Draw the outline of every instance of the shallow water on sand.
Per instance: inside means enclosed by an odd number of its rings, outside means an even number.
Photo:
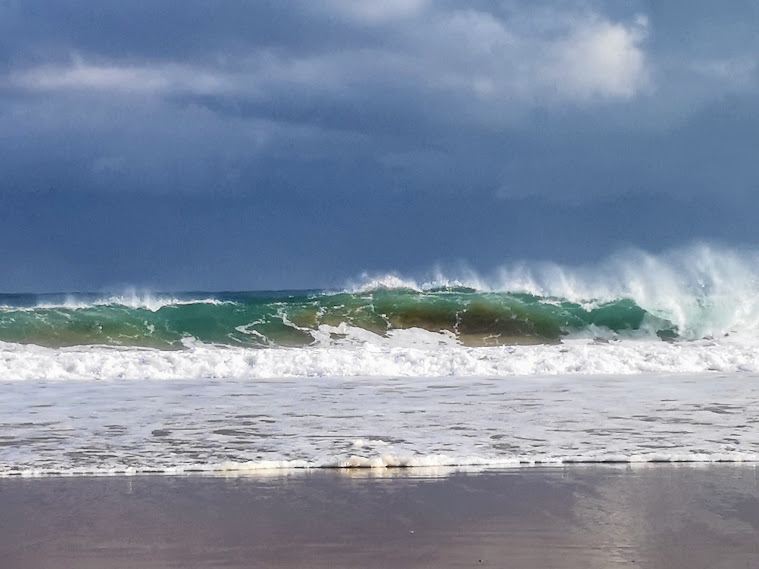
[[[733,375],[698,374],[693,375],[466,378],[309,378],[266,380],[215,379],[172,381],[42,381],[2,382],[0,405],[0,476],[21,475],[163,472],[167,474],[195,471],[219,472],[267,468],[425,466],[509,466],[580,462],[759,461],[759,377],[747,374]]]

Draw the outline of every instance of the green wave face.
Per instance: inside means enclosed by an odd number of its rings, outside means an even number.
[[[314,334],[322,325],[337,326],[344,324],[384,336],[396,330],[419,328],[433,332],[449,332],[465,345],[492,345],[557,342],[568,334],[629,334],[645,330],[666,339],[677,339],[677,330],[671,323],[648,313],[631,300],[623,299],[594,306],[586,306],[554,298],[542,298],[526,294],[486,293],[460,288],[420,291],[402,289],[378,289],[361,293],[322,294],[316,293],[273,294],[229,293],[216,295],[213,302],[188,300],[155,307],[128,306],[117,302],[85,302],[76,306],[50,306],[44,305],[14,306],[6,303],[0,310],[0,341],[36,344],[54,348],[78,345],[136,346],[164,349],[183,349],[189,340],[221,345],[253,347],[282,346],[305,346],[314,342]],[[332,337],[337,340],[341,335],[333,331]]]

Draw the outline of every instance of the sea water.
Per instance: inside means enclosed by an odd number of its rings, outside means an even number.
[[[489,275],[450,279],[439,275],[421,283],[391,275],[365,279],[340,291],[319,291],[0,295],[0,476],[65,474],[235,472],[265,469],[366,467],[478,467],[589,462],[698,462],[759,460],[759,378],[759,264],[753,254],[699,247],[656,257],[632,252],[592,267],[571,268],[536,264],[510,266]]]

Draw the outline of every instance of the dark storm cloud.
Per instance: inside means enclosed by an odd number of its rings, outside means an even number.
[[[180,4],[166,0],[136,2],[84,0],[80,2],[6,0],[0,6],[0,45],[6,58],[24,63],[49,59],[65,59],[71,50],[87,53],[97,57],[130,60],[196,60],[213,62],[215,58],[232,57],[253,48],[265,46],[293,53],[320,51],[340,45],[342,36],[351,37],[350,30],[344,29],[337,33],[336,26],[327,18],[311,21],[312,12],[306,9],[307,3],[295,1],[289,2],[237,0],[214,2],[187,0]],[[366,37],[353,34],[354,41]]]
[[[591,256],[618,244],[664,245],[694,237],[748,239],[747,224],[730,225],[727,220],[755,207],[759,75],[756,3],[738,2],[717,9],[713,3],[605,2],[600,0],[436,2],[421,0],[167,2],[0,0],[0,193],[7,197],[4,256],[13,253],[17,287],[43,279],[44,268],[22,267],[21,259],[69,258],[58,273],[75,266],[82,283],[129,281],[148,263],[155,274],[140,277],[165,283],[176,269],[192,287],[191,255],[181,248],[187,242],[226,283],[248,250],[252,267],[245,276],[269,275],[255,286],[306,285],[331,250],[342,260],[323,270],[335,276],[373,267],[402,268],[458,258],[484,266],[498,262],[499,256],[569,256],[574,244]],[[109,243],[121,252],[115,261],[104,244],[97,264],[76,256],[89,233],[66,230],[71,220],[85,228],[81,218],[96,218],[120,229]],[[678,210],[700,218],[718,200],[721,218],[707,224],[676,218]],[[166,243],[163,261],[145,261],[142,250],[150,243]],[[146,226],[131,254],[129,233],[143,212]],[[638,227],[594,218],[624,213],[644,225]],[[283,275],[278,259],[297,259],[303,273]],[[402,245],[406,259],[392,265],[392,254]],[[35,203],[47,216],[28,222]],[[658,198],[664,204],[658,214],[647,211]],[[527,233],[524,248],[513,243]],[[223,227],[237,228],[229,240]],[[6,245],[21,234],[23,243]]]
[[[67,167],[53,166],[51,177],[79,168],[77,184],[96,187],[92,174],[120,165],[142,181],[121,177],[122,189],[173,191],[201,188],[215,177],[223,187],[234,177],[241,191],[253,181],[239,176],[253,164],[258,174],[283,147],[289,150],[295,169],[317,166],[311,177],[318,181],[330,160],[340,169],[356,157],[367,161],[369,179],[381,178],[400,166],[407,178],[407,188],[434,185],[427,174],[466,148],[496,139],[510,141],[509,129],[536,107],[594,103],[599,100],[629,101],[647,88],[648,77],[643,46],[648,27],[644,15],[617,22],[580,4],[499,7],[486,2],[478,9],[414,2],[348,2],[336,0],[318,5],[290,3],[184,3],[181,10],[161,2],[147,4],[10,2],[3,6],[3,50],[10,65],[2,83],[7,108],[0,119],[7,132],[18,131],[40,143],[38,150]],[[152,164],[163,155],[170,170],[182,158],[197,166],[204,158],[209,172],[190,176],[196,183],[173,183]],[[456,155],[465,179],[470,179],[468,164],[479,162],[476,155]],[[7,156],[18,152],[17,140],[8,140]],[[55,141],[62,135],[68,142],[63,152]],[[418,180],[410,158],[419,157]],[[234,165],[219,171],[221,162]],[[461,189],[454,179],[451,188]]]

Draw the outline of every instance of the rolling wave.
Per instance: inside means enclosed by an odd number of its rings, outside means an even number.
[[[534,263],[502,267],[488,276],[471,275],[456,279],[438,275],[421,283],[394,275],[367,278],[341,291],[178,293],[158,295],[0,295],[0,341],[53,347],[93,345],[149,347],[169,350],[184,349],[192,342],[240,347],[287,347],[379,341],[400,330],[419,329],[465,346],[552,344],[568,338],[679,340],[714,339],[728,335],[753,338],[759,328],[759,258],[755,253],[701,246],[656,256],[636,251],[620,254],[594,266],[574,267]]]
[[[620,299],[590,307],[563,299],[539,297],[530,294],[481,292],[460,288],[447,288],[424,291],[377,288],[362,293],[301,294],[278,298],[242,298],[211,302],[207,300],[170,302],[157,307],[153,305],[136,306],[120,303],[65,304],[60,306],[42,304],[31,308],[19,308],[7,305],[0,309],[0,340],[13,343],[30,343],[48,347],[85,345],[138,346],[180,350],[191,340],[212,344],[249,347],[302,346],[324,341],[346,342],[346,332],[336,331],[340,325],[382,337],[396,330],[420,329],[453,337],[462,344],[476,346],[535,343],[554,343],[569,335],[607,336],[644,334],[670,338],[677,338],[677,330],[670,321],[653,316],[630,299]]]

